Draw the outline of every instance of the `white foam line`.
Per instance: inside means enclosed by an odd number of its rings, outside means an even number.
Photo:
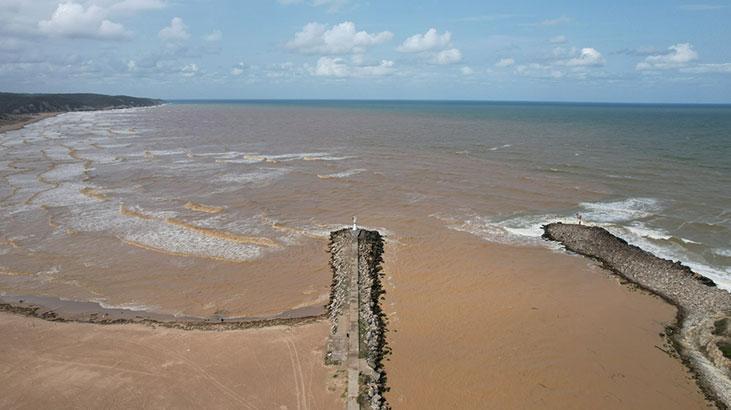
[[[158,307],[141,304],[131,303],[123,303],[118,305],[108,304],[103,301],[107,299],[102,299],[94,298],[89,301],[99,304],[99,306],[105,309],[124,310],[137,312],[144,311],[150,312],[154,311]]]
[[[496,151],[500,149],[508,148],[512,146],[512,144],[504,144],[504,145],[493,147],[488,149],[491,151]]]
[[[346,171],[330,174],[317,174],[318,178],[323,179],[330,179],[334,178],[338,179],[343,178],[347,178],[364,172],[368,170],[364,169],[352,169]]]
[[[585,223],[605,228],[617,236],[662,258],[681,261],[695,271],[716,281],[721,288],[731,290],[731,268],[711,266],[704,262],[702,257],[683,247],[681,243],[698,243],[689,239],[676,237],[662,229],[648,226],[644,219],[655,215],[663,209],[660,202],[652,198],[630,198],[626,200],[611,202],[585,203],[580,204]],[[576,216],[551,214],[524,215],[503,219],[497,219],[475,215],[465,219],[435,215],[431,215],[442,220],[451,229],[470,233],[487,241],[512,245],[547,246],[553,249],[562,249],[557,243],[544,241],[541,237],[543,233],[542,226],[553,222],[576,223]]]
[[[725,257],[731,257],[731,249],[714,249],[712,252],[717,255]]]

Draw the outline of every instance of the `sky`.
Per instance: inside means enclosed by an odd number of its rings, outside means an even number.
[[[492,1],[267,0],[0,0],[0,92],[92,92],[174,99],[429,99],[619,102],[731,103],[731,0],[562,1],[528,0]]]

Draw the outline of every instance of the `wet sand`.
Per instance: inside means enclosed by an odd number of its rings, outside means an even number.
[[[12,119],[0,120],[0,133],[8,131],[20,129],[29,124],[40,121],[46,118],[52,117],[57,115],[60,113],[41,113],[37,114],[33,114],[19,115]]]
[[[281,409],[336,409],[342,407],[333,372],[323,364],[323,352],[328,330],[327,322],[290,327],[277,327],[221,332],[187,331],[163,328],[154,329],[139,325],[116,325],[104,326],[74,323],[57,323],[0,312],[0,408],[198,408]]]
[[[683,364],[662,350],[671,350],[660,333],[675,320],[675,309],[661,299],[619,284],[608,272],[577,257],[535,248],[518,248],[482,243],[467,235],[448,231],[422,232],[396,251],[385,249],[386,295],[385,307],[390,319],[388,341],[393,351],[386,364],[391,392],[386,396],[395,409],[451,408],[705,408],[710,406]]]
[[[331,276],[328,267],[327,242],[323,239],[292,246],[285,251],[272,253],[268,257],[240,263],[236,263],[170,255],[130,246],[122,249],[117,254],[101,255],[93,262],[96,269],[88,269],[64,254],[62,249],[50,259],[37,257],[24,259],[31,266],[23,269],[0,265],[0,278],[16,280],[4,283],[0,290],[12,295],[41,295],[76,300],[100,300],[109,306],[149,310],[162,314],[200,316],[243,316],[248,317],[271,316],[302,307],[326,304]],[[76,234],[74,240],[99,248],[118,245],[118,238],[92,238],[88,235]],[[47,274],[49,279],[39,283],[37,279],[49,264],[69,264],[76,269],[61,277],[52,271]],[[25,253],[27,249],[20,239],[9,252]],[[124,254],[129,264],[112,264],[108,257],[117,258]],[[110,271],[115,273],[110,281]]]
[[[0,293],[0,312],[12,313],[57,322],[68,322],[89,323],[102,325],[125,324],[141,324],[153,327],[165,327],[188,330],[213,330],[217,331],[267,327],[283,325],[294,325],[314,322],[324,318],[325,310],[322,305],[314,305],[291,310],[272,316],[250,317],[237,317],[218,315],[204,317],[162,314],[154,311],[140,311],[116,308],[106,308],[95,302],[85,302],[46,297],[30,296],[15,296]]]
[[[657,297],[621,284],[609,272],[579,257],[535,248],[519,248],[487,244],[467,234],[443,229],[420,231],[398,243],[388,243],[385,254],[386,294],[384,306],[389,317],[388,343],[393,352],[385,362],[390,390],[386,396],[395,409],[468,408],[711,408],[682,363],[667,353],[672,350],[660,333],[675,319],[675,309]],[[17,406],[21,408],[54,407],[307,408],[342,408],[342,377],[323,364],[328,325],[326,321],[289,327],[282,326],[221,332],[189,331],[131,324],[101,326],[92,324],[52,322],[0,312],[0,407]]]

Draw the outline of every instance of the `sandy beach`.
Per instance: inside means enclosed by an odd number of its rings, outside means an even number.
[[[579,257],[538,249],[519,249],[482,243],[469,235],[447,230],[419,233],[402,243],[388,245],[385,253],[386,291],[384,306],[389,319],[387,342],[393,353],[386,360],[390,404],[397,409],[458,408],[710,408],[685,366],[675,357],[662,334],[675,317],[675,309],[658,298],[622,284],[607,271]],[[23,403],[22,409],[53,404],[59,407],[105,407],[318,408],[341,408],[342,379],[324,364],[323,355],[328,326],[326,321],[306,325],[220,332],[188,331],[133,325],[105,325],[56,323],[4,313],[0,315],[2,342],[0,350],[0,405]]]
[[[222,332],[186,331],[133,325],[105,326],[74,323],[55,323],[8,314],[0,314],[0,407],[24,409],[43,408],[154,408],[335,409],[340,407],[337,380],[321,359],[328,326],[323,322],[309,325]]]

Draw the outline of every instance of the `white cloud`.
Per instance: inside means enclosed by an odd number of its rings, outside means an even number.
[[[186,65],[180,70],[183,76],[187,77],[191,77],[196,76],[199,72],[200,70],[198,65],[194,63],[191,63]]]
[[[459,49],[453,48],[443,50],[435,54],[432,61],[437,64],[443,65],[450,64],[459,63],[462,59],[462,55]]]
[[[578,79],[584,79],[590,76],[602,75],[599,73],[593,73],[592,69],[605,65],[605,59],[599,51],[591,47],[587,47],[579,50],[572,48],[571,49],[557,48],[553,49],[554,60],[547,63],[536,63],[524,64],[516,66],[515,71],[517,74],[530,77],[556,79],[567,77]]]
[[[496,63],[495,64],[496,67],[504,68],[505,67],[509,67],[515,64],[515,60],[512,58],[502,58]]]
[[[397,49],[398,51],[408,53],[414,53],[437,50],[443,49],[451,45],[451,34],[449,31],[439,34],[436,29],[430,28],[426,33],[413,35],[405,40]]]
[[[235,76],[238,76],[245,72],[245,71],[247,67],[244,62],[239,62],[238,64],[231,69],[231,74]]]
[[[215,30],[205,36],[205,40],[211,42],[216,42],[221,40],[223,35],[221,31],[222,30]]]
[[[434,28],[430,28],[423,34],[416,34],[407,38],[397,47],[397,51],[404,53],[418,53],[427,58],[431,63],[444,65],[457,63],[462,60],[462,54],[460,50],[452,46],[452,38],[451,33],[447,31],[441,34]]]
[[[128,35],[123,25],[116,23],[110,21],[105,19],[101,23],[99,27],[98,32],[99,36],[103,38],[122,38]]]
[[[683,67],[680,71],[688,73],[727,73],[731,74],[731,63],[712,63],[708,64],[697,64],[693,66],[684,68]]]
[[[50,36],[79,38],[114,39],[116,40],[126,38],[130,35],[121,24],[113,22],[107,19],[109,12],[105,9],[93,4],[85,7],[81,4],[70,1],[59,4],[54,12],[48,20],[42,20],[38,22],[38,27],[41,32]]]
[[[161,29],[158,35],[162,40],[166,41],[175,42],[184,40],[188,39],[190,35],[187,30],[187,27],[183,21],[180,17],[174,17],[171,21],[169,26],[165,27]]]
[[[356,65],[364,65],[365,63],[365,56],[362,54],[355,54],[351,56],[351,62]]]
[[[324,25],[319,23],[309,23],[303,27],[301,31],[296,33],[293,40],[289,41],[286,46],[291,49],[303,53],[335,54],[362,53],[369,47],[386,42],[392,38],[393,34],[387,31],[372,34],[365,31],[357,31],[354,22],[346,21],[328,28]]]
[[[293,81],[308,73],[307,67],[298,66],[291,62],[272,64],[265,68],[264,74],[267,79],[274,82]]]
[[[342,58],[321,57],[318,61],[316,66],[312,72],[313,75],[319,76],[348,77],[351,73],[349,67]]]
[[[577,67],[600,66],[606,62],[600,52],[593,48],[582,48],[579,54],[576,56],[567,60],[559,61],[559,64],[565,65],[571,67]]]
[[[647,57],[641,62],[636,65],[637,70],[651,73],[662,70],[677,70],[678,72],[694,74],[727,74],[731,73],[731,63],[699,63],[695,62],[700,58],[698,54],[690,43],[680,43],[669,47],[668,52],[661,54],[654,54]]]
[[[462,66],[460,70],[461,73],[466,76],[470,76],[470,75],[474,74],[474,70],[471,67],[467,66]]]
[[[680,43],[669,47],[669,52],[665,54],[651,55],[646,57],[644,61],[637,64],[636,69],[641,71],[646,70],[663,70],[668,69],[681,68],[698,59],[698,55],[690,43]]]
[[[389,60],[382,60],[379,64],[373,65],[349,65],[344,59],[335,57],[322,57],[318,59],[316,67],[310,69],[310,74],[318,76],[344,78],[349,77],[371,77],[388,75],[394,73],[394,62]]]

